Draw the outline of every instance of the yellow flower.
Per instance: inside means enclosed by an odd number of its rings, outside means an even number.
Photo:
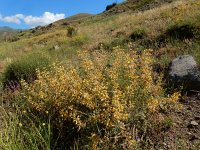
[[[134,145],[135,142],[133,138],[128,137],[129,130],[126,129],[125,123],[128,122],[135,112],[135,109],[140,108],[142,109],[139,111],[149,110],[153,116],[154,112],[159,109],[159,105],[169,103],[176,103],[180,94],[176,93],[168,97],[164,97],[163,90],[160,80],[156,82],[154,80],[152,66],[154,62],[152,52],[152,50],[145,50],[140,54],[138,54],[134,51],[127,52],[119,47],[115,47],[113,52],[95,52],[83,51],[79,52],[78,57],[76,62],[71,62],[63,65],[57,64],[53,65],[50,71],[44,69],[43,71],[37,70],[38,78],[37,80],[31,84],[26,83],[22,80],[22,88],[23,90],[22,95],[24,99],[28,101],[31,107],[44,114],[50,115],[61,121],[71,120],[73,122],[77,129],[83,129],[87,126],[101,124],[106,130],[110,131],[117,127],[118,134],[122,136],[122,134],[127,135],[126,139],[129,145]],[[106,141],[108,134],[98,139],[100,133],[91,133],[95,148],[100,141]],[[45,122],[41,124],[45,127]],[[55,116],[54,114],[60,114]]]
[[[19,123],[19,127],[22,127],[23,126],[22,123]]]
[[[155,112],[159,105],[159,101],[156,99],[152,97],[149,99],[147,106],[148,104],[148,107],[151,112]]]

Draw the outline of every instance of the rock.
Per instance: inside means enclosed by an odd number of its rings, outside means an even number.
[[[198,123],[195,121],[191,121],[190,125],[194,126],[198,126]]]
[[[51,51],[55,51],[60,49],[61,48],[57,45],[54,46],[49,49]]]
[[[189,125],[188,124],[188,128],[193,128],[198,126],[199,124],[195,121],[191,121]]]
[[[167,79],[168,84],[175,87],[173,88],[176,88],[182,86],[186,90],[199,90],[200,88],[200,74],[198,70],[197,64],[193,57],[189,55],[183,55],[173,59],[168,68]]]
[[[187,127],[192,129],[193,128],[197,127],[199,124],[195,121],[191,121],[189,125]]]
[[[57,50],[61,48],[57,45],[56,44],[53,48],[55,49],[53,50]]]
[[[40,30],[42,27],[43,26],[39,26],[35,27],[36,30]]]
[[[36,29],[32,29],[31,33],[35,33],[36,31]]]

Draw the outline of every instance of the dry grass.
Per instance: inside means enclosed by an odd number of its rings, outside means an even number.
[[[101,43],[111,43],[118,35],[122,38],[127,38],[131,33],[140,29],[144,29],[147,35],[146,35],[149,40],[154,39],[165,32],[169,25],[174,23],[174,22],[187,20],[190,18],[194,18],[193,16],[198,13],[200,4],[198,0],[194,1],[190,0],[182,0],[180,1],[176,1],[170,4],[165,4],[160,7],[157,7],[143,12],[139,12],[135,13],[129,12],[124,13],[113,16],[109,16],[105,18],[98,19],[98,16],[96,16],[97,20],[94,22],[91,20],[95,20],[95,16],[88,19],[84,22],[75,25],[78,30],[78,35],[84,35],[89,38],[88,42],[84,43],[80,46],[76,47],[76,49],[81,49],[81,47],[88,49],[92,49],[96,47]],[[11,59],[16,58],[21,55],[27,52],[31,52],[37,50],[47,50],[51,47],[55,45],[60,44],[62,48],[66,47],[67,48],[70,43],[71,39],[67,37],[67,28],[60,26],[60,30],[58,26],[55,30],[53,29],[46,31],[42,34],[38,35],[30,34],[28,38],[22,36],[20,41],[9,43],[1,43],[0,50],[1,54],[0,55],[1,62],[8,58]],[[27,33],[30,31],[26,31],[23,33]]]
[[[154,131],[156,128],[155,122],[160,123],[162,120],[153,112],[158,112],[159,106],[165,100],[176,102],[178,94],[166,99],[161,85],[154,82],[152,76],[152,55],[142,55],[137,57],[137,62],[144,62],[136,69],[135,74],[131,74],[130,68],[123,68],[123,66],[129,66],[134,57],[135,51],[139,50],[140,54],[147,47],[155,47],[154,55],[157,57],[156,63],[167,64],[172,58],[179,54],[192,54],[200,64],[200,54],[199,56],[200,43],[195,39],[175,39],[164,42],[162,46],[157,46],[156,40],[161,36],[165,35],[172,25],[176,25],[189,22],[199,28],[198,19],[200,4],[200,0],[180,0],[144,11],[138,12],[129,11],[124,13],[106,17],[102,15],[90,17],[84,21],[72,23],[71,26],[77,29],[77,34],[71,37],[67,37],[67,28],[63,25],[34,33],[30,30],[23,32],[19,40],[15,42],[0,42],[0,69],[2,69],[14,60],[33,52],[44,51],[49,54],[55,60],[63,62],[64,66],[56,66],[51,72],[47,71],[37,72],[40,76],[38,80],[32,85],[24,84],[23,98],[35,112],[39,113],[43,117],[50,112],[50,108],[54,108],[58,119],[64,124],[66,120],[73,122],[74,127],[83,131],[88,133],[85,137],[89,140],[91,145],[87,145],[88,141],[84,143],[78,143],[82,140],[75,141],[80,145],[91,146],[95,149],[99,146],[107,146],[107,148],[113,148],[114,144],[117,141],[123,145],[128,146],[136,142],[138,134],[135,129],[147,135],[151,133],[156,135],[156,132],[148,132],[146,128],[150,128]],[[144,31],[145,36],[138,40],[132,40],[132,45],[129,45],[122,40],[131,40],[129,36],[133,33],[137,33],[137,31]],[[117,47],[117,52],[112,49],[112,42],[117,39],[118,44],[125,45],[131,49],[121,51]],[[98,126],[93,130],[87,131],[86,124],[93,125],[95,119],[100,121],[101,129],[100,133]],[[130,111],[126,111],[132,109],[129,104],[122,103],[121,99],[125,99],[127,103],[132,97],[136,98],[132,102],[132,106],[136,106],[138,112]],[[130,119],[133,124],[138,121],[140,123],[131,128],[133,135],[129,128],[125,131],[123,126],[129,124]],[[11,125],[10,132],[19,126],[19,122],[13,126],[12,122],[7,122]],[[101,50],[101,53],[91,53],[83,49],[93,50],[96,49]],[[136,89],[142,93],[140,98],[133,90],[130,94],[126,92]],[[86,114],[86,112],[79,108],[80,104],[91,113]],[[38,128],[34,124],[33,128],[41,138]],[[126,114],[131,115],[136,114],[135,118],[126,118]],[[59,46],[59,50],[51,50],[55,45]],[[146,115],[141,122],[137,118],[141,119],[142,115]],[[66,97],[69,97],[70,103],[66,103]],[[82,58],[76,56],[78,50]],[[103,103],[113,107],[103,107]],[[105,48],[110,46],[112,53]],[[109,94],[110,89],[117,92]],[[125,75],[117,71],[126,71]],[[101,131],[108,131],[103,136]],[[142,142],[146,142],[144,138],[140,137]],[[53,124],[56,128],[61,124]],[[143,104],[139,103],[138,98],[143,102]],[[128,78],[132,82],[126,82]],[[66,87],[70,88],[66,93]],[[95,113],[95,109],[100,111]],[[134,85],[128,83],[134,82]],[[66,105],[71,107],[62,107]],[[135,140],[129,140],[130,137]],[[142,74],[138,74],[138,70]],[[99,99],[103,100],[97,102]],[[80,60],[85,59],[85,61]],[[108,70],[103,69],[108,68]]]
[[[105,23],[103,20],[99,20],[99,21],[90,25],[86,24],[86,26],[80,26],[80,31],[88,34],[93,37],[90,39],[94,39],[90,42],[95,45],[95,43],[100,42],[104,43],[102,42],[112,41],[112,39],[116,36],[117,32],[123,32],[125,36],[126,35],[130,35],[134,30],[141,29],[147,29],[147,32],[149,39],[154,38],[159,35],[163,33],[169,25],[178,20],[186,20],[186,19],[191,17],[196,14],[199,10],[200,5],[197,0],[196,2],[190,1],[177,1],[175,2],[170,4],[166,4],[160,7],[149,10],[143,12],[135,13],[129,13],[123,14],[116,16],[111,16],[110,19],[106,18],[107,21]]]

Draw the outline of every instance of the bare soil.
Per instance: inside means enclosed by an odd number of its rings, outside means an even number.
[[[190,96],[185,96],[179,101],[182,105],[182,109],[180,110],[175,110],[171,112],[169,112],[168,116],[170,116],[172,120],[172,124],[173,124],[170,128],[161,133],[157,134],[162,134],[161,138],[157,142],[155,148],[157,150],[200,150],[200,93]]]

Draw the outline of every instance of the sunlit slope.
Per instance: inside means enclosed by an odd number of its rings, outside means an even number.
[[[125,46],[131,42],[133,47],[136,49],[140,49],[151,48],[155,50],[155,54],[158,58],[160,63],[164,65],[170,60],[170,58],[182,53],[190,53],[198,58],[198,54],[200,49],[198,38],[200,34],[200,11],[199,13],[200,5],[200,0],[181,0],[170,2],[166,1],[146,10],[136,11],[131,10],[120,13],[117,13],[113,15],[104,15],[110,11],[101,14],[92,16],[93,15],[83,14],[79,15],[63,20],[57,22],[44,27],[39,27],[21,32],[18,35],[19,40],[14,42],[0,43],[0,60],[4,62],[9,59],[14,59],[27,53],[42,51],[48,53],[60,61],[64,59],[75,55],[77,50],[87,49],[94,50],[102,48],[109,50],[118,45]],[[113,10],[123,6],[130,5],[134,2],[130,1],[123,3],[112,8]],[[188,37],[179,33],[179,29],[188,31],[190,36]],[[134,6],[138,3],[143,7],[150,5],[147,2],[141,3],[141,1],[135,1]],[[72,37],[68,35],[69,27],[73,29],[75,33]],[[60,48],[54,50],[55,46]],[[179,34],[174,36],[173,33]]]

